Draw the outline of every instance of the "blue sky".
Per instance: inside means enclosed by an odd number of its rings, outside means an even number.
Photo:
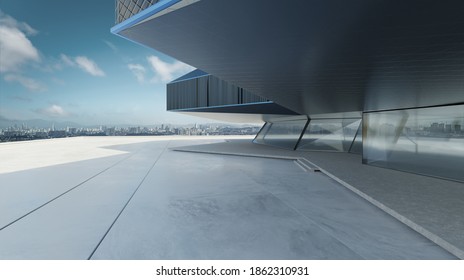
[[[110,33],[110,28],[115,25],[114,10],[114,0],[84,0],[74,1],[52,0],[33,1],[29,0],[1,0],[0,5],[0,117],[18,120],[33,119],[37,118],[58,121],[70,121],[85,125],[112,124],[137,124],[210,122],[207,120],[165,111],[165,83],[189,71],[193,68],[151,49],[133,43]]]

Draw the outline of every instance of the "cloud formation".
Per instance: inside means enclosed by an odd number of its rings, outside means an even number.
[[[38,33],[37,31],[24,22],[19,22],[10,16],[4,13],[0,9],[0,73],[14,72],[18,71],[21,66],[22,65],[30,61],[39,62],[40,58],[38,50],[33,45],[27,36],[32,36]]]
[[[128,67],[130,71],[134,74],[136,78],[139,83],[144,83],[145,81],[145,75],[146,71],[144,67],[142,65],[138,64],[128,64]]]
[[[153,76],[147,81],[154,83],[158,83],[159,82],[164,83],[169,82],[175,79],[175,78],[195,69],[190,66],[179,61],[175,61],[171,63],[163,61],[157,56],[148,56],[147,59],[149,66],[153,72]],[[139,64],[128,64],[128,68],[134,75],[139,83],[143,83],[147,80],[146,75],[147,70],[143,65]]]
[[[106,75],[104,71],[101,69],[99,67],[94,61],[84,56],[70,57],[62,53],[60,57],[62,61],[66,66],[74,67],[78,67],[85,72],[93,76],[99,76],[101,77]]]
[[[4,80],[8,82],[17,82],[29,90],[38,92],[45,91],[47,90],[46,86],[45,86],[36,80],[17,74],[9,74],[5,75]]]
[[[94,76],[105,76],[105,74],[98,66],[95,62],[91,60],[84,56],[79,56],[75,58],[75,62],[77,63],[78,67],[85,71],[86,72]]]
[[[69,113],[64,110],[61,106],[54,104],[52,104],[52,105],[46,108],[41,109],[37,110],[37,112],[43,115],[45,115],[49,117],[64,117],[69,116]]]
[[[168,63],[163,61],[157,56],[149,56],[147,59],[152,69],[155,73],[155,75],[152,79],[153,82],[168,82],[174,79],[175,76],[179,76],[193,70],[194,68],[190,66],[179,61],[176,61],[172,63]]]
[[[75,66],[75,64],[73,60],[73,59],[68,56],[64,54],[61,54],[60,57],[63,63],[67,66],[71,66],[71,67]]]

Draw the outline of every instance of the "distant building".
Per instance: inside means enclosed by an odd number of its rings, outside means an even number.
[[[444,130],[446,133],[450,133],[452,130],[452,125],[450,124],[446,124],[444,128]]]
[[[67,136],[67,134],[65,130],[53,130],[49,132],[48,135],[51,138],[63,138]]]

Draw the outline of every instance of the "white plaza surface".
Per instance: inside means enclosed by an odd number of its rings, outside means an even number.
[[[292,160],[173,151],[174,147],[230,141],[224,139],[246,139],[251,142],[252,137],[174,137],[84,137],[0,144],[0,259],[425,259],[453,259],[454,256],[321,173],[310,173],[302,169]]]

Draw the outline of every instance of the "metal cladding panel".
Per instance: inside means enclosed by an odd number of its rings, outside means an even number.
[[[196,107],[198,103],[197,102],[197,91],[196,80],[189,80],[181,83],[175,83],[167,85],[167,110],[170,110],[183,108]]]
[[[254,103],[258,103],[269,102],[266,99],[255,95],[236,86],[228,83],[216,77],[195,70],[177,79],[167,85],[167,110],[195,110],[221,106],[240,105]],[[287,110],[293,114],[295,113],[292,110]],[[287,113],[278,113],[282,115]],[[200,74],[197,78],[196,74]],[[253,113],[249,111],[247,113]]]
[[[241,94],[241,98],[244,104],[245,103],[263,102],[269,101],[266,98],[253,94],[250,92],[246,90],[242,90]]]
[[[224,105],[220,103],[222,98],[219,96],[220,92],[219,89],[221,84],[221,80],[218,79],[210,76],[209,84],[208,99],[208,106],[213,106]],[[212,93],[212,89],[214,88],[215,89],[215,93]]]
[[[205,76],[207,77],[203,77],[197,78],[198,92],[197,91],[198,99],[198,107],[207,107],[208,105],[208,88],[209,76]]]
[[[354,111],[369,111],[449,104],[464,102],[464,32],[463,1],[450,0],[436,1],[412,0],[296,0],[292,1],[244,0],[204,0],[123,30],[119,34],[165,53],[253,93],[274,101],[301,114],[319,114]]]
[[[239,88],[220,79],[214,76],[210,76],[209,91],[209,106],[217,106],[231,104],[239,104]]]
[[[176,94],[178,91],[176,87],[177,86],[167,86],[166,105],[167,110],[171,110],[176,108],[176,105],[174,104],[178,104],[177,99],[177,94]]]
[[[186,112],[209,113],[220,113],[245,114],[268,115],[270,119],[274,115],[282,117],[283,116],[293,116],[298,115],[297,113],[292,111],[277,104],[272,102],[262,102],[260,103],[236,104],[227,105],[223,106],[205,107],[197,108],[189,108],[174,110],[172,111],[179,112]]]

